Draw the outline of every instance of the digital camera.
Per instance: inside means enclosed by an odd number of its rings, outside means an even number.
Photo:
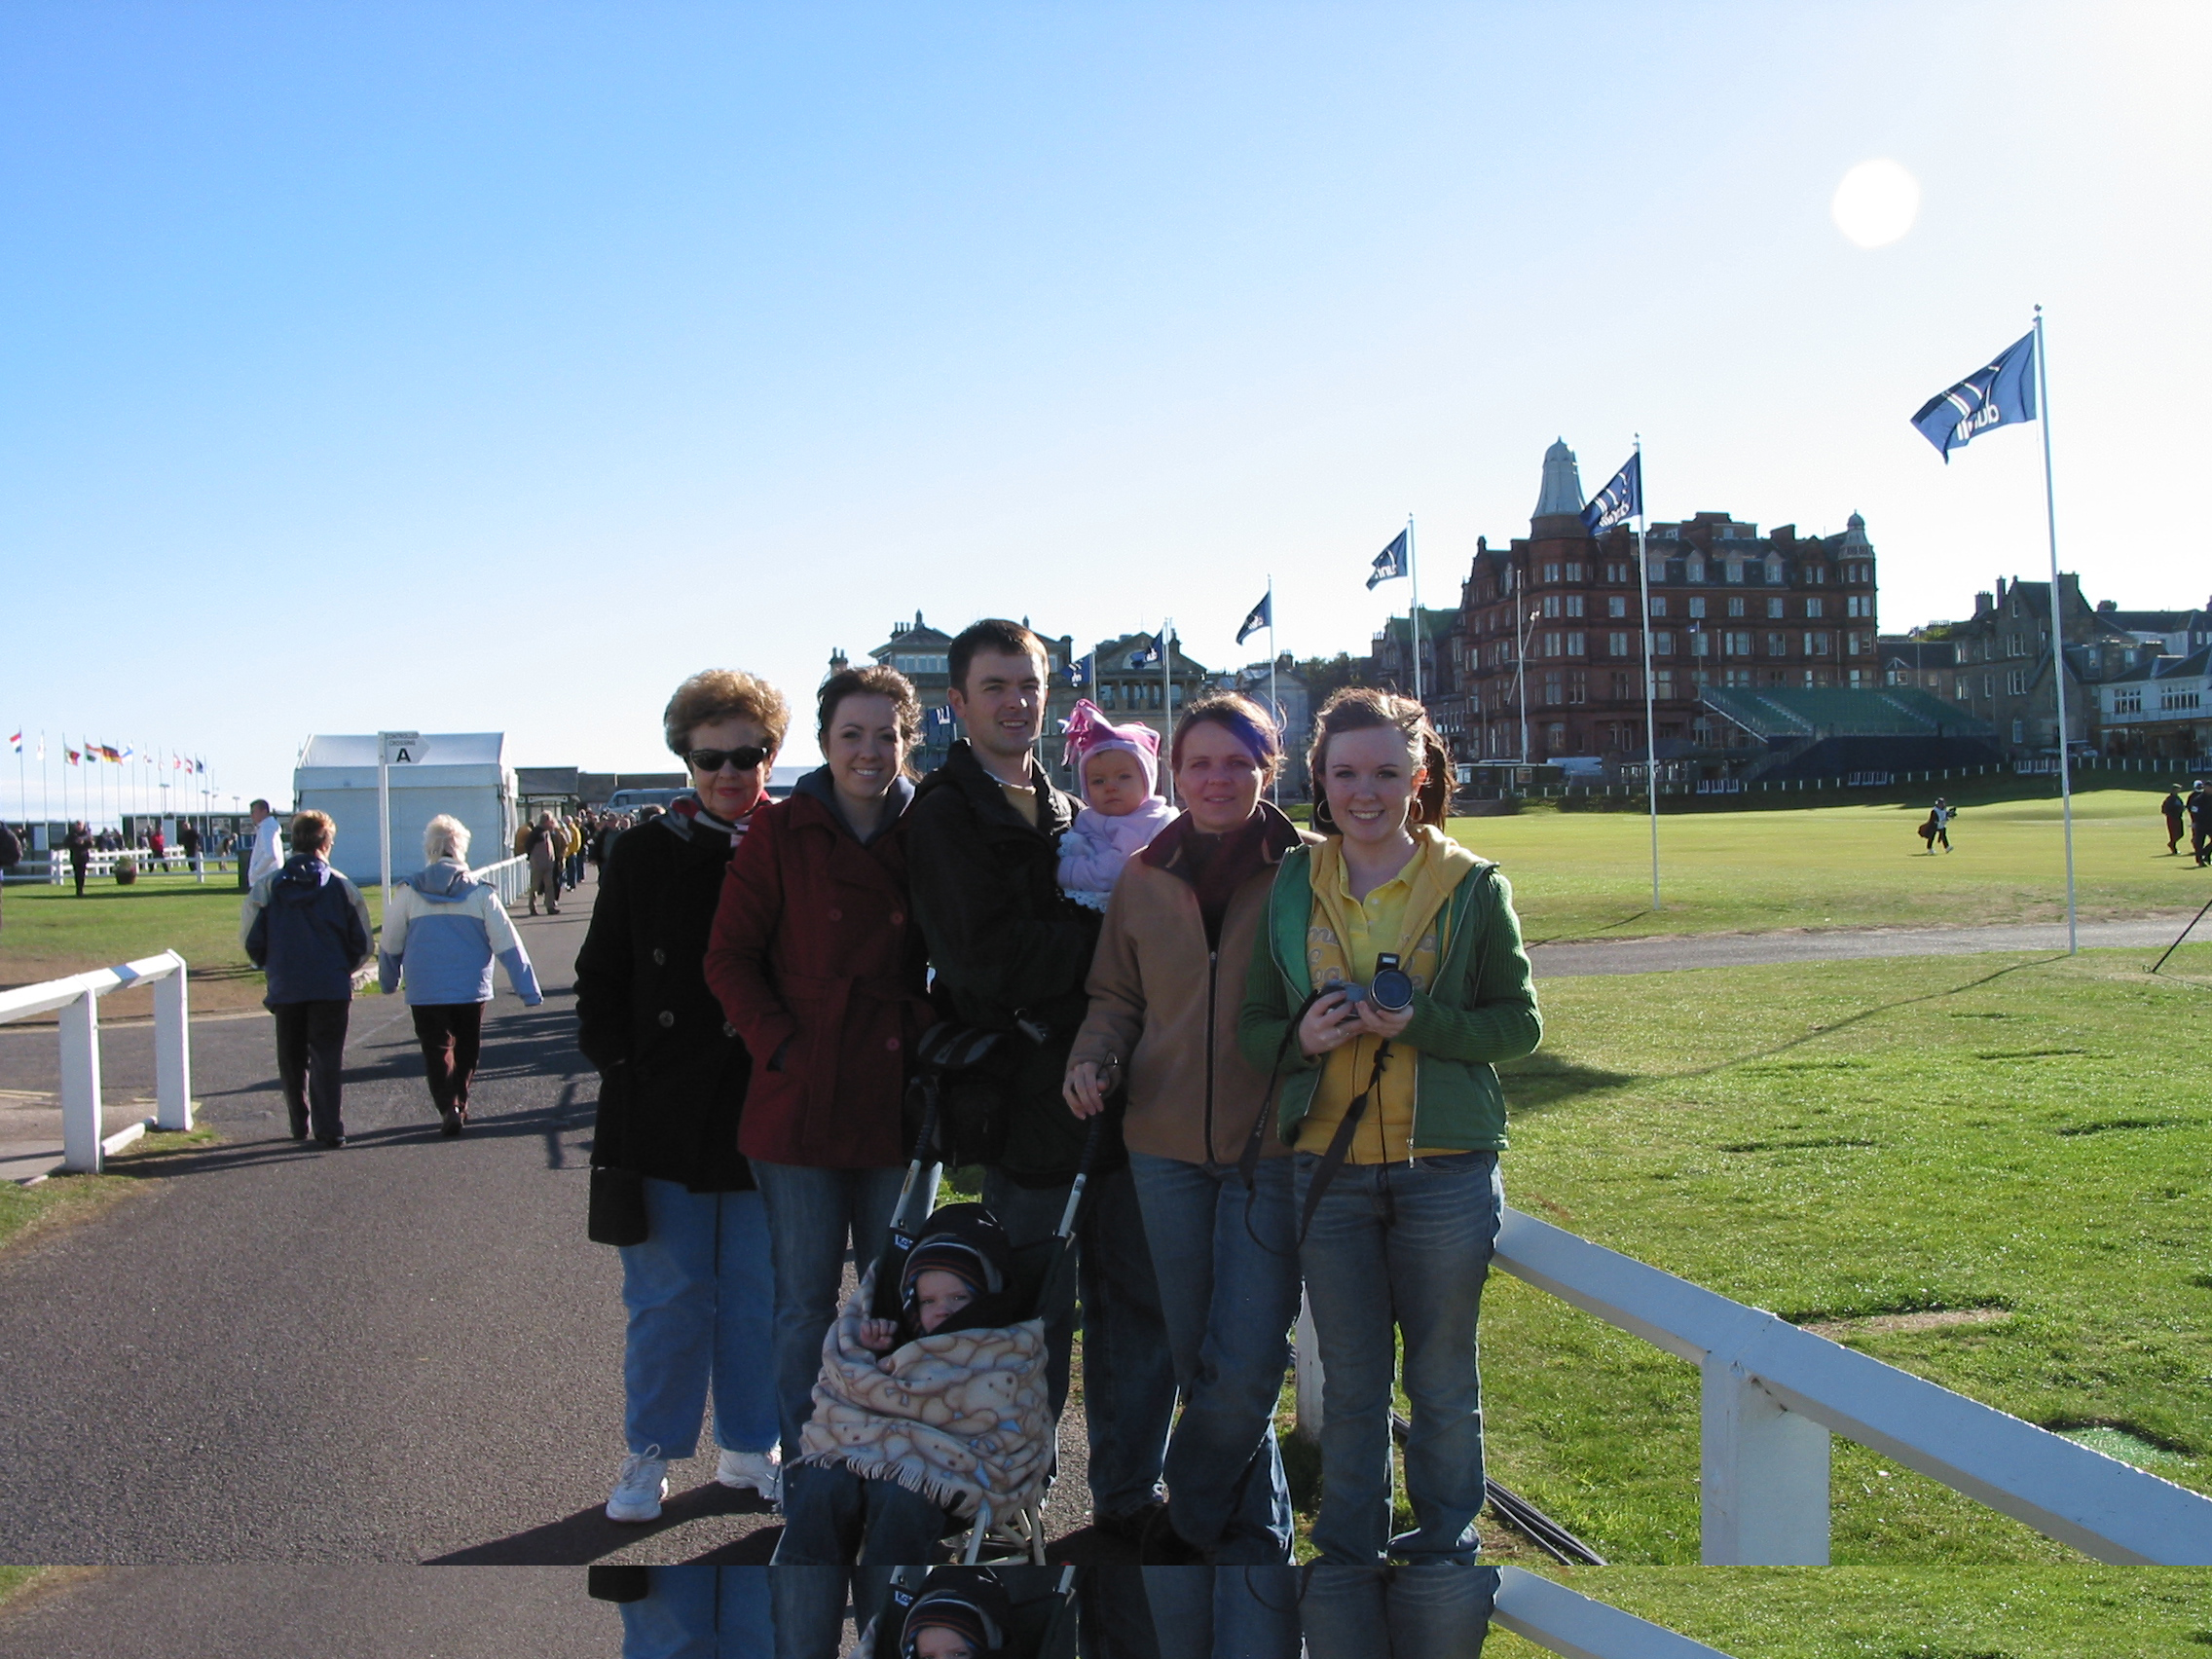
[[[1400,959],[1394,954],[1382,953],[1378,955],[1375,973],[1366,985],[1348,981],[1339,985],[1347,1005],[1370,1000],[1379,1008],[1391,1013],[1402,1012],[1410,1006],[1416,990],[1412,979],[1399,966]]]

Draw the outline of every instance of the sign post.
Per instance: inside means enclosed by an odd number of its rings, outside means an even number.
[[[379,733],[379,762],[378,777],[381,868],[384,904],[388,911],[392,894],[392,866],[389,793],[389,774],[391,766],[421,763],[425,748],[422,734],[414,731],[386,731]]]

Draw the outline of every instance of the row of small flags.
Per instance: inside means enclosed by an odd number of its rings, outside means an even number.
[[[160,765],[159,757],[151,752],[141,754],[129,745],[117,746],[93,743],[87,739],[81,747],[63,746],[62,752],[67,764],[74,765],[102,761],[119,764],[135,757],[150,765]],[[203,759],[173,755],[169,756],[171,770],[182,770],[196,775],[204,774],[207,768]],[[19,756],[24,754],[25,741],[23,732],[19,728],[8,738],[13,753]],[[35,740],[36,758],[42,762],[46,759],[45,742],[42,736]]]

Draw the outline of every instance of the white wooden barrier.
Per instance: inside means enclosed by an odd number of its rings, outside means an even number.
[[[2114,1564],[2212,1565],[2212,1500],[2174,1484],[1509,1207],[1502,1218],[1494,1266],[1701,1368],[1701,1559],[1705,1565],[1827,1565],[1829,1556],[1829,1445],[1831,1431],[1849,1438],[2099,1561]],[[1309,1323],[1302,1317],[1298,1383],[1301,1431],[1323,1392],[1317,1354],[1309,1362]]]
[[[468,873],[475,879],[493,884],[503,904],[511,905],[527,898],[532,887],[528,857],[514,857],[484,866],[471,869]]]
[[[1721,1651],[1578,1593],[1538,1574],[1511,1567],[1503,1567],[1492,1621],[1541,1647],[1573,1659],[1728,1659]]]
[[[105,1157],[135,1140],[149,1127],[188,1131],[193,1125],[186,961],[171,950],[158,956],[0,993],[0,1024],[59,1009],[60,1075],[65,1171],[98,1173]],[[100,1107],[101,1075],[97,999],[111,991],[151,982],[154,988],[157,1117],[104,1137]]]
[[[191,862],[181,850],[171,847],[158,860],[141,848],[92,852],[88,858],[87,880],[111,878],[118,861],[129,857],[142,876],[157,873],[191,873]],[[74,872],[64,848],[43,855],[47,861],[46,884],[57,886],[73,884]],[[202,856],[203,873],[235,870],[238,854],[220,857],[205,852]]]

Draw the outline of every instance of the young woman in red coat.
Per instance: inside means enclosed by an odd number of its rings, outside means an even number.
[[[829,763],[801,778],[787,800],[761,812],[728,868],[706,960],[707,979],[753,1057],[755,1069],[738,1138],[766,1204],[774,1276],[776,1362],[785,1458],[795,1457],[826,1334],[834,1319],[847,1237],[864,1265],[880,1254],[903,1179],[902,1104],[909,1054],[934,1016],[925,995],[925,948],[908,904],[901,818],[914,793],[905,766],[919,736],[920,709],[910,682],[890,668],[873,665],[834,675],[821,689],[819,737]]]

